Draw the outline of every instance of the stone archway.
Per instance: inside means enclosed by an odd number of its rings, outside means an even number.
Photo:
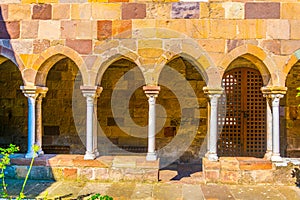
[[[0,127],[0,146],[7,146],[11,143],[16,145],[20,147],[20,152],[25,152],[27,148],[26,144],[27,142],[27,125],[26,127],[27,119],[27,100],[20,89],[20,87],[23,83],[22,76],[18,68],[12,61],[6,59],[2,60],[1,58],[0,71]]]

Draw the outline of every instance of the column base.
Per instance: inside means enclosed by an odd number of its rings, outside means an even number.
[[[25,155],[25,158],[33,158],[38,157],[38,154],[33,151],[29,152],[28,151]]]
[[[100,154],[97,148],[96,150],[95,148],[94,153],[97,158]]]
[[[86,152],[84,156],[84,160],[93,160],[97,157],[96,156],[94,153]]]
[[[44,155],[44,151],[42,150],[40,150],[36,153],[39,155]]]
[[[274,162],[283,162],[283,160],[279,154],[273,154],[271,157],[271,161]]]
[[[218,161],[218,157],[216,153],[212,153],[208,152],[209,153],[206,153],[205,157],[208,158],[209,161]]]
[[[264,159],[269,160],[271,160],[272,154],[272,152],[271,151],[267,151],[264,156]]]
[[[157,160],[157,156],[156,152],[148,152],[146,156],[146,160],[149,161],[153,161]]]

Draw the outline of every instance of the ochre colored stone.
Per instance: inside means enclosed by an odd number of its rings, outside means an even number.
[[[130,20],[114,20],[112,24],[112,34],[114,38],[131,38],[132,32],[132,21]]]
[[[121,17],[121,4],[117,3],[111,3],[107,4],[99,3],[95,3],[93,4],[92,5],[92,15],[93,19],[120,19]]]
[[[71,9],[69,4],[53,4],[52,10],[53,8],[53,14],[52,18],[55,19],[69,19],[70,17],[70,11]]]
[[[76,180],[77,178],[77,173],[78,169],[76,168],[64,168],[63,171],[63,175],[64,179],[69,180]]]
[[[274,2],[246,2],[245,5],[245,19],[279,19],[280,17],[280,3]]]
[[[237,184],[239,181],[241,176],[240,171],[233,171],[221,170],[220,177],[220,179],[221,183],[232,184]]]
[[[93,35],[93,30],[92,21],[88,20],[82,20],[78,22],[76,28],[77,28],[76,31],[76,38],[79,39],[92,39]]]
[[[34,54],[38,54],[42,52],[48,48],[50,47],[50,41],[45,39],[41,40],[34,40],[33,45],[33,52]]]
[[[211,3],[209,6],[209,17],[213,19],[224,19],[225,17],[225,11],[223,6],[222,3]]]
[[[90,54],[92,50],[92,41],[90,40],[77,40],[67,39],[66,42],[66,46],[67,46],[73,49],[79,53],[82,54]]]
[[[52,5],[50,4],[37,4],[33,6],[32,20],[33,19],[47,20],[51,19],[52,15]]]
[[[71,19],[90,19],[92,14],[92,8],[91,4],[71,4]]]
[[[37,38],[38,36],[38,21],[22,21],[21,24],[21,30],[22,30],[21,34],[21,38],[27,39],[32,38]]]
[[[204,173],[205,181],[209,183],[215,183],[219,182],[220,174],[221,173],[217,170],[206,170]]]
[[[146,17],[146,4],[136,3],[123,3],[122,6],[122,19],[142,19]]]
[[[220,160],[221,170],[233,170],[238,171],[239,169],[239,163],[237,159],[233,157],[221,157]]]
[[[147,5],[146,3],[146,11],[147,15],[146,18],[149,19],[170,19],[171,17],[170,13],[172,8],[171,9],[172,4],[167,4],[151,3],[153,4],[148,3]]]
[[[30,19],[31,13],[31,9],[30,5],[11,4],[10,4],[8,6],[8,20],[26,20]],[[2,6],[1,7],[2,9]]]
[[[99,20],[101,21],[97,21],[97,39],[101,40],[102,39],[107,39],[112,37],[112,21],[110,20]]]
[[[210,37],[218,39],[216,38],[232,39],[236,37],[236,21],[234,20],[212,20],[214,21],[210,21]]]
[[[291,36],[290,34],[290,39],[300,39],[300,30],[299,21],[297,20],[289,20],[290,24],[290,32]]]
[[[3,39],[15,39],[20,37],[20,22],[18,21],[14,21],[6,22],[0,21],[0,38]]]
[[[299,49],[300,41],[300,40],[281,40],[281,54],[286,55],[292,54],[294,52]]]
[[[280,48],[281,44],[279,40],[264,40],[262,41],[261,42],[261,46],[265,49],[266,49],[271,52],[278,55],[280,54]]]
[[[200,2],[200,19],[207,18],[209,17],[210,13],[210,11],[209,4],[205,2]]]
[[[300,19],[300,12],[299,14],[300,4],[298,3],[284,3],[284,1],[281,5],[281,18],[284,19]]]
[[[209,27],[210,25],[208,20],[199,20],[191,19],[186,21],[186,34],[193,38],[202,38],[200,39],[208,38],[209,32]]]
[[[129,0],[108,0],[109,3],[114,2],[129,2]]]
[[[226,44],[224,39],[217,39],[213,40],[209,39],[200,39],[202,40],[198,40],[199,45],[201,45],[205,51],[212,52],[224,52],[225,50],[225,45],[226,47],[225,43]]]

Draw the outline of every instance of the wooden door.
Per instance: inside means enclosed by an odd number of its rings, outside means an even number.
[[[246,156],[263,157],[266,151],[266,101],[262,94],[261,89],[263,82],[259,71],[251,68],[235,68],[225,73],[223,79],[223,86],[225,91],[219,101],[219,107],[218,122],[219,126],[218,149],[218,156]]]

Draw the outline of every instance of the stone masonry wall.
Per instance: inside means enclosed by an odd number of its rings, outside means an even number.
[[[288,73],[299,60],[300,38],[299,22],[300,16],[299,11],[300,3],[294,0],[257,2],[249,1],[174,2],[169,0],[161,2],[140,1],[132,2],[125,0],[104,0],[100,2],[96,0],[2,0],[0,7],[0,55],[16,63],[21,73],[23,81],[17,84],[15,88],[24,85],[37,85],[49,87],[49,92],[44,100],[46,102],[48,98],[54,101],[53,92],[53,85],[46,81],[55,75],[46,76],[48,72],[58,72],[53,67],[60,60],[66,57],[73,61],[72,66],[80,71],[82,76],[82,85],[89,86],[99,85],[105,88],[109,81],[102,79],[108,66],[108,73],[113,73],[107,79],[113,78],[115,72],[109,72],[115,61],[125,58],[139,67],[143,76],[143,84],[154,85],[158,83],[163,68],[167,63],[178,62],[177,57],[188,60],[191,66],[197,68],[201,75],[201,81],[195,71],[184,75],[194,88],[199,99],[200,119],[199,133],[193,144],[200,144],[204,137],[206,130],[206,105],[207,101],[202,92],[202,86],[208,86],[212,88],[220,88],[222,75],[234,60],[242,57],[247,59],[259,69],[264,79],[264,86],[284,86],[295,79],[285,81]],[[142,125],[146,124],[146,114],[147,100],[140,87],[131,101],[133,120]],[[66,123],[52,121],[50,114],[45,113],[44,126],[60,126],[62,133],[75,133],[70,111],[70,99],[66,97],[65,102],[59,110],[66,108]],[[299,128],[296,120],[290,120],[288,113],[295,108],[286,108],[286,126],[288,130],[282,144],[282,152],[286,146],[296,149],[300,148],[295,130]],[[173,137],[159,137],[172,134],[177,127],[178,116],[173,117],[169,115],[167,121],[167,125],[158,135],[158,148],[163,146]],[[163,90],[157,101],[172,101],[175,107],[177,104],[172,95],[166,88],[162,87]],[[121,133],[114,125],[105,129],[112,138],[119,138]],[[107,114],[105,121],[99,120],[101,124],[114,124],[108,110],[101,111],[98,105],[99,113],[103,112]],[[72,139],[68,138],[68,144],[81,144],[77,136]],[[24,118],[21,123],[16,122],[14,126],[26,127]],[[102,95],[104,99],[100,105],[109,101],[104,91]],[[65,143],[58,139],[50,144]],[[56,105],[42,110],[56,108],[61,106]],[[26,101],[18,91],[18,102],[22,97]],[[83,135],[84,129],[80,129],[79,135]],[[194,153],[198,151],[191,147],[190,151]],[[17,112],[26,112],[23,107]],[[288,89],[294,90],[296,83]],[[71,88],[63,84],[60,88]],[[56,79],[56,83],[65,84]],[[83,150],[74,145],[73,148]],[[6,79],[1,75],[1,81]],[[25,118],[25,114],[19,115]],[[20,128],[21,132],[26,128]]]

